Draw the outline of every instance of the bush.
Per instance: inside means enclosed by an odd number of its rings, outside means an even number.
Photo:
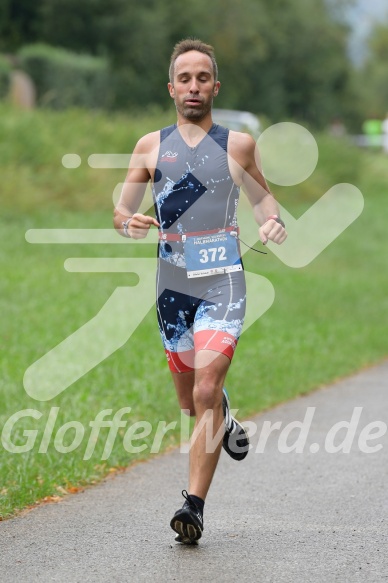
[[[0,54],[0,99],[5,97],[9,93],[10,82],[11,66],[7,59]]]
[[[107,61],[104,59],[76,53],[42,44],[24,46],[19,52],[21,66],[31,77],[36,85],[38,102],[41,105],[46,105],[56,109],[62,109],[74,106],[89,108],[109,108],[113,102],[114,94],[112,78]]]

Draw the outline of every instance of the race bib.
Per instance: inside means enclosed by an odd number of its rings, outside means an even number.
[[[187,274],[188,278],[195,278],[243,270],[236,237],[231,236],[230,232],[220,232],[215,234],[194,236],[189,236],[184,243],[184,248]]]

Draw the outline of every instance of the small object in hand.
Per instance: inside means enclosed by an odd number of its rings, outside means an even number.
[[[129,238],[131,237],[128,231],[128,227],[131,220],[132,220],[132,216],[125,221],[122,222],[122,224],[125,236]]]
[[[285,224],[281,218],[277,215],[270,215],[267,219],[267,221],[271,219],[275,220],[278,223],[284,228],[285,228]]]

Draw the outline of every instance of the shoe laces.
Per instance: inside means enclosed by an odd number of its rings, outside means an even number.
[[[182,490],[182,495],[185,499],[186,500],[184,504],[185,507],[186,505],[195,509],[197,513],[199,513],[201,517],[202,515],[202,513],[200,509],[195,502],[188,493],[187,490]]]

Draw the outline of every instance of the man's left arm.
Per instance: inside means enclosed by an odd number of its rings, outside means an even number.
[[[259,162],[256,144],[253,138],[247,134],[239,134],[236,152],[237,157],[235,159],[240,167],[241,173],[241,180],[242,186],[253,208],[254,217],[259,226],[259,235],[263,244],[266,244],[269,240],[279,244],[283,243],[287,236],[284,224],[280,216],[279,207],[266,182],[264,177],[259,168]]]

